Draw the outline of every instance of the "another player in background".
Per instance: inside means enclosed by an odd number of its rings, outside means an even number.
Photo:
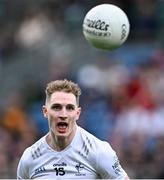
[[[17,179],[50,179],[54,178],[65,179],[63,178],[70,179],[129,179],[127,174],[122,168],[115,152],[112,148],[108,142],[102,141],[97,138],[85,130],[81,127],[77,125],[77,121],[79,118],[81,112],[81,108],[79,106],[79,99],[81,92],[81,90],[78,85],[71,81],[65,80],[56,80],[48,83],[46,90],[46,101],[43,107],[43,112],[44,116],[48,119],[49,128],[49,132],[43,137],[31,146],[26,149],[23,154],[19,162],[17,170]]]

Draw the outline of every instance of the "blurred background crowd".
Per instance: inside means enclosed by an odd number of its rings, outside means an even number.
[[[82,87],[81,106],[83,110],[79,123],[83,127],[100,138],[108,141],[117,152],[122,165],[127,172],[130,178],[143,179],[164,179],[164,69],[164,0],[95,0],[91,1],[87,0],[40,0],[36,1],[30,0],[0,0],[0,115],[0,178],[16,178],[16,167],[23,150],[42,136],[46,134],[48,130],[47,120],[42,116],[42,107],[45,98],[44,89],[49,81],[61,78],[71,79],[77,82]],[[117,5],[125,11],[129,18],[131,29],[128,39],[124,45],[118,49],[111,52],[97,49],[88,44],[84,38],[82,31],[82,24],[85,14],[94,6],[103,3],[111,3]]]

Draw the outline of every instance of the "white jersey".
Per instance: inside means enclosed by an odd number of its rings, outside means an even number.
[[[19,162],[17,173],[17,179],[38,179],[36,178],[43,179],[75,179],[73,178],[80,179],[124,179],[127,175],[120,165],[117,157],[115,152],[107,142],[100,140],[82,128],[78,126],[75,136],[72,141],[70,145],[65,149],[59,152],[54,150],[47,144],[46,140],[46,136],[43,137],[31,146],[26,149],[23,154]]]

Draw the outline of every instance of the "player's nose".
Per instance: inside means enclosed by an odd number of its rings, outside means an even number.
[[[61,116],[59,117],[63,119],[67,118],[68,114],[67,116],[67,111],[65,107],[63,107],[60,112],[59,116]]]

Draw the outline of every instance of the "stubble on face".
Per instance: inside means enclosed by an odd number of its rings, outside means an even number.
[[[47,140],[53,148],[57,149],[61,149],[65,148],[68,144],[70,144],[76,132],[77,127],[77,123],[76,122],[79,118],[81,110],[82,109],[77,106],[76,97],[71,93],[60,92],[57,92],[53,93],[50,99],[46,104],[45,111],[46,111],[46,115],[48,119],[50,132],[49,135],[50,136]]]

